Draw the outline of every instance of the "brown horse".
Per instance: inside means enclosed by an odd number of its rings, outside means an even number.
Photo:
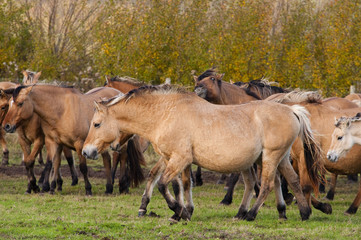
[[[118,94],[119,91],[109,88],[100,88],[91,90],[89,94],[83,94],[71,87],[61,87],[49,85],[34,85],[32,86],[21,86],[16,89],[13,95],[14,103],[18,106],[19,114],[30,115],[34,113],[38,114],[42,121],[42,126],[46,140],[49,144],[47,149],[52,153],[52,157],[54,168],[54,173],[50,187],[50,192],[53,193],[57,183],[61,185],[61,182],[57,182],[59,175],[60,154],[64,146],[75,149],[78,154],[80,161],[80,170],[84,177],[86,194],[91,196],[91,185],[88,179],[86,159],[82,156],[81,151],[83,144],[88,132],[91,119],[93,115],[93,101],[98,100],[103,97],[110,97]],[[106,193],[111,193],[113,189],[110,170],[110,156],[108,152],[102,153],[107,180],[106,189]],[[10,124],[9,128],[15,127]],[[32,188],[37,188],[33,184]],[[30,168],[33,164],[29,163]]]
[[[267,81],[263,80],[254,80],[247,83],[239,82],[232,84],[230,84],[222,80],[224,74],[218,74],[214,68],[207,70],[199,76],[194,76],[195,84],[195,92],[201,97],[214,104],[242,104],[251,101],[264,99],[273,94],[286,92],[284,89],[274,86],[269,85]],[[230,205],[233,199],[233,192],[240,175],[236,173],[231,175],[227,184],[228,186],[227,192],[220,204]],[[201,182],[201,172],[200,167],[197,170],[196,178],[197,182]],[[256,187],[255,190],[257,195],[260,188]],[[289,198],[293,200],[293,195]]]
[[[17,84],[10,82],[0,82],[0,90],[5,90],[0,93],[0,99],[1,102],[0,107],[0,122],[1,124],[8,110],[8,102],[9,98],[7,94],[4,91],[9,90],[11,91],[16,88]],[[5,138],[5,131],[2,129],[0,129],[0,143],[2,147],[3,156],[2,159],[2,165],[8,165],[9,163],[9,152]]]
[[[310,119],[312,128],[317,134],[315,135],[324,153],[330,148],[331,142],[331,136],[334,130],[334,119],[343,116],[355,116],[357,112],[361,112],[361,108],[353,108],[341,110],[338,110],[332,107],[324,106],[318,94],[309,92],[306,94],[302,93],[293,93],[287,94],[283,98],[280,96],[279,102],[291,104],[300,104],[308,110],[310,114]],[[355,145],[345,156],[336,162],[332,162],[326,159],[326,156],[323,156],[322,160],[325,168],[330,172],[336,174],[356,174],[361,173],[361,166],[360,162],[361,151],[361,147]],[[355,214],[360,203],[361,187],[354,201],[345,213],[348,214]],[[303,146],[296,146],[293,149],[293,158],[298,158],[301,150]],[[332,159],[332,154],[330,154],[328,158]]]
[[[128,155],[127,144],[124,144],[119,151],[113,151],[113,162],[111,170],[113,182],[114,180],[118,164],[120,163],[119,189],[120,193],[129,191],[129,183],[127,175],[128,175],[127,169],[125,166],[127,159]],[[134,89],[146,84],[130,77],[118,77],[118,76],[111,78],[106,75],[106,81],[104,85],[106,87],[111,87],[116,89],[123,93],[126,93]],[[135,136],[134,140],[139,143],[134,143],[139,145],[140,149],[143,153],[149,145],[149,141]],[[142,164],[145,164],[145,161],[141,161]]]
[[[184,207],[183,198],[175,200],[169,192],[168,187],[169,182],[177,178],[178,174],[190,166],[191,162],[214,171],[229,172],[242,171],[246,184],[246,189],[240,209],[236,217],[249,220],[254,220],[259,209],[265,200],[273,185],[277,168],[285,176],[296,196],[302,219],[308,219],[311,211],[302,193],[297,176],[288,160],[292,144],[299,135],[311,152],[316,154],[317,146],[313,140],[304,108],[296,106],[289,107],[284,105],[263,101],[259,101],[241,105],[222,106],[211,104],[191,93],[165,85],[156,87],[152,86],[138,88],[123,96],[118,96],[97,106],[97,110],[91,127],[96,131],[102,132],[112,126],[112,131],[104,137],[118,141],[120,133],[133,133],[150,140],[155,150],[162,156],[163,166],[156,175],[160,178],[158,183],[159,189],[169,206],[179,218],[190,219],[192,206]],[[248,211],[255,180],[250,171],[255,161],[262,161],[262,183],[260,193],[253,207]],[[89,143],[83,150],[87,151],[90,156],[99,151]],[[191,188],[185,189],[179,180],[180,192],[191,192]],[[278,206],[278,210],[285,211],[285,205]],[[192,205],[192,200],[187,202]],[[313,161],[312,157],[307,159]]]

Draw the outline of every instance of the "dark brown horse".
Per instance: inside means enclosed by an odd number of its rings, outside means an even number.
[[[20,86],[14,92],[13,96],[14,102],[18,107],[19,114],[30,115],[34,113],[38,114],[41,119],[47,145],[47,150],[52,153],[54,172],[50,187],[50,193],[54,192],[57,184],[62,184],[58,181],[59,175],[60,154],[64,145],[77,151],[80,161],[80,170],[84,176],[86,195],[92,195],[91,185],[88,179],[86,159],[82,156],[81,151],[83,144],[88,132],[91,119],[93,115],[93,101],[98,100],[104,97],[108,98],[119,94],[119,91],[109,88],[100,88],[91,90],[89,94],[82,94],[76,89],[69,87],[61,87],[49,85],[34,85],[32,86]],[[113,189],[110,167],[110,156],[108,152],[102,153],[107,180],[106,193],[111,193]],[[32,185],[31,188],[35,189],[37,185]],[[30,169],[34,165],[29,162]],[[15,126],[10,124],[9,129]]]

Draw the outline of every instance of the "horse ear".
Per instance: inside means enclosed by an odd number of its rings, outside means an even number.
[[[1,88],[0,91],[0,97],[2,97],[2,98],[7,96],[3,90]]]
[[[41,71],[37,73],[36,73],[33,79],[33,83],[32,81],[33,84],[37,83],[40,77],[42,72]]]
[[[232,84],[236,83],[234,82],[231,78],[229,82]]]
[[[348,129],[351,125],[351,121],[352,120],[348,119],[346,125],[346,126]]]
[[[196,84],[198,81],[198,76],[194,75],[193,74],[193,78]]]
[[[217,79],[219,80],[223,80],[224,75],[226,74],[223,73],[221,74],[217,74]]]
[[[95,101],[94,100],[95,111],[98,112],[104,112],[106,108],[102,103]]]
[[[22,73],[26,79],[28,76],[28,74],[26,70],[23,70]]]

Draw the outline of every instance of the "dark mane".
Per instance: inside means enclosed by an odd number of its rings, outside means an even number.
[[[211,76],[215,76],[217,73],[216,69],[214,68],[212,68],[207,70],[199,76],[198,77],[198,81],[202,80],[203,79]]]
[[[15,89],[13,93],[13,100],[15,101],[21,90],[26,88],[30,86],[21,85]]]
[[[124,77],[114,76],[116,77],[112,77],[109,81],[113,82],[113,81],[117,82],[121,82],[130,84],[138,87],[145,86],[146,84],[147,83],[137,80],[137,79],[125,76]],[[105,82],[104,87],[106,84]]]
[[[267,80],[263,79],[265,78],[259,78],[261,79],[252,80],[248,82],[237,82],[233,84],[241,87],[245,89],[248,94],[251,93],[251,92],[255,94],[260,98],[264,99],[273,94],[280,93],[286,93],[290,91],[284,89],[280,87],[270,85]],[[261,95],[259,96],[254,92],[256,91]]]
[[[132,90],[125,94],[125,95],[121,94],[109,99],[102,102],[102,104],[109,106],[113,105],[122,100],[128,101],[130,99],[134,97],[143,95],[148,94],[169,94],[176,93],[185,94],[190,93],[184,88],[179,86],[166,84],[161,84],[163,85],[146,85]]]

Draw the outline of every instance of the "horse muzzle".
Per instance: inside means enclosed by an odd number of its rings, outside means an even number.
[[[207,89],[206,89],[202,87],[195,87],[194,92],[200,97],[204,99],[206,98],[207,93]]]
[[[112,151],[120,152],[121,148],[120,144],[118,143],[115,145],[111,144],[110,147]]]
[[[5,124],[3,128],[4,128],[4,130],[8,133],[14,133],[16,129],[16,125],[6,124]]]
[[[329,151],[327,154],[327,159],[332,162],[336,162],[338,160],[339,156],[333,151]]]
[[[93,159],[94,160],[98,159],[98,152],[96,147],[87,145],[87,146],[84,147],[82,151],[82,155],[87,158],[89,159]]]

